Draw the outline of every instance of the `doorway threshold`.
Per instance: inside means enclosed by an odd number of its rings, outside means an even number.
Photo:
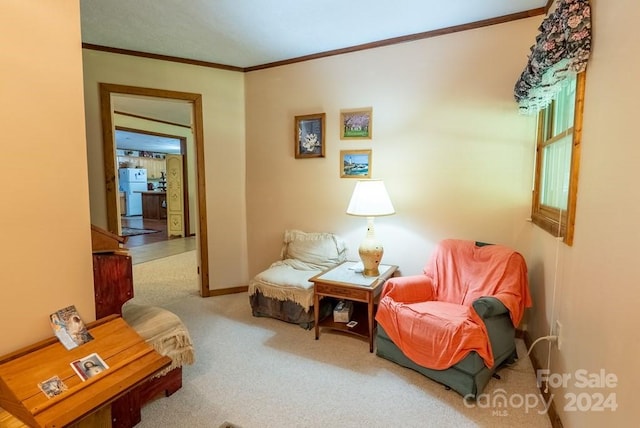
[[[128,250],[132,258],[132,264],[136,264],[167,257],[196,249],[196,240],[195,236],[184,238],[173,238],[169,240],[142,245],[129,248]]]

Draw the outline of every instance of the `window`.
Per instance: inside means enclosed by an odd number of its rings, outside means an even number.
[[[538,116],[535,177],[532,208],[532,222],[557,237],[562,237],[566,245],[572,245],[573,241],[578,181],[582,119],[585,79],[585,72],[581,72],[574,77],[567,80],[563,88],[549,106],[542,110]]]

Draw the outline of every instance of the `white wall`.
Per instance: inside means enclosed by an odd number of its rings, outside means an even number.
[[[0,280],[0,355],[4,354],[53,335],[49,325],[48,314],[73,303],[85,321],[95,320],[94,306],[83,100],[79,5],[77,1],[41,0],[35,8],[32,1],[8,0],[3,3],[0,24],[3,42],[0,57],[0,117],[2,121],[2,166],[0,170],[0,186],[2,237]]]
[[[246,77],[247,115],[247,178],[249,270],[252,276],[278,258],[283,231],[288,228],[339,233],[348,240],[352,259],[357,259],[357,248],[365,233],[365,219],[344,214],[355,182],[352,178],[339,178],[339,151],[346,149],[373,149],[372,177],[384,179],[398,214],[376,220],[376,232],[386,248],[383,263],[398,264],[403,274],[419,273],[438,240],[453,237],[516,245],[530,226],[524,220],[529,217],[535,120],[519,115],[512,93],[513,87],[524,66],[540,19],[533,18],[515,22],[413,42],[248,73]],[[326,158],[294,159],[294,115],[326,112]],[[339,139],[339,109],[373,107],[373,140],[345,141]]]
[[[630,36],[629,28],[633,28],[640,13],[640,4],[632,0],[607,1],[591,0],[593,23],[593,50],[587,71],[581,163],[574,245],[570,247],[560,244],[556,279],[556,242],[548,235],[533,227],[529,262],[533,267],[532,286],[536,308],[529,318],[530,332],[534,338],[548,334],[550,325],[557,319],[562,323],[562,349],[551,348],[551,372],[573,376],[565,388],[553,389],[556,406],[566,427],[636,426],[638,417],[636,389],[640,379],[636,358],[640,351],[640,342],[637,331],[640,267],[638,260],[640,201],[635,188],[640,181],[640,144],[637,140],[637,102],[640,97],[638,78],[640,67],[639,49],[636,38]],[[618,405],[616,412],[566,411],[566,394],[587,394],[585,400],[595,393],[614,394]],[[616,388],[576,388],[575,375],[577,370],[585,370],[590,374],[599,374],[601,369],[618,377]],[[545,344],[536,346],[534,354],[546,366],[549,347]]]
[[[210,290],[245,285],[248,281],[247,264],[245,189],[244,79],[242,73],[96,51],[84,49],[83,56],[87,134],[87,148],[89,160],[89,180],[91,203],[91,221],[98,225],[106,226],[106,207],[98,83],[102,82],[202,94],[208,237],[209,245]]]

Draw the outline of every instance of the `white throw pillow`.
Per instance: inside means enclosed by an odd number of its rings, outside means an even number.
[[[298,230],[286,230],[284,236],[283,259],[295,259],[311,265],[317,266],[321,268],[330,268],[346,260],[346,246],[343,240],[339,237],[331,233],[313,232],[305,232]]]

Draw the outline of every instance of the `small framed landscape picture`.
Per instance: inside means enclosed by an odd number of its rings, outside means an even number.
[[[295,116],[294,131],[295,153],[295,158],[302,158],[325,157],[325,113],[308,115]]]
[[[340,153],[340,178],[371,178],[371,168],[372,150],[342,150]]]
[[[372,108],[361,108],[359,109],[355,109],[341,110],[340,115],[340,127],[341,125],[340,136],[341,139],[372,139]]]

